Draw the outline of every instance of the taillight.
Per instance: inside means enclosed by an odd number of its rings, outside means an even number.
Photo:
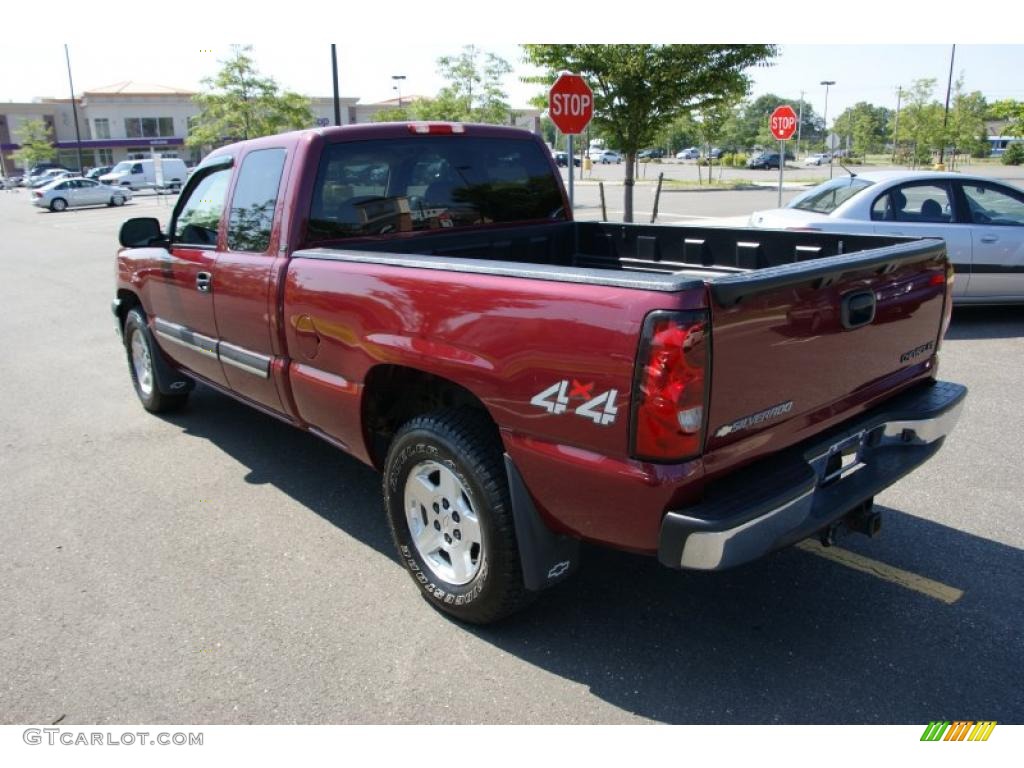
[[[465,132],[464,126],[460,123],[430,122],[413,122],[408,124],[408,128],[411,133],[418,134],[446,135],[455,134],[461,134]]]
[[[702,447],[705,420],[706,380],[708,361],[707,316],[705,312],[693,311],[679,312],[657,311],[646,316],[635,373],[631,427],[633,456],[639,459],[661,462],[679,461],[699,455]]]

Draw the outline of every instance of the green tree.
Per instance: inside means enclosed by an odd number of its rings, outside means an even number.
[[[444,56],[438,59],[438,71],[447,82],[432,102],[431,119],[436,119],[497,124],[509,124],[510,111],[507,96],[502,86],[502,78],[513,70],[511,65],[499,56],[468,44],[457,56]]]
[[[192,122],[186,144],[191,147],[214,147],[228,142],[253,138],[312,126],[314,121],[309,99],[295,92],[282,91],[274,80],[259,73],[251,56],[252,47],[235,45],[229,58],[221,62],[221,70],[213,77],[204,78],[202,82],[206,90],[193,97],[200,110],[199,116]]]
[[[438,58],[438,70],[448,83],[432,98],[420,98],[409,102],[402,107],[379,111],[374,117],[374,121],[396,121],[419,120],[508,124],[512,115],[501,81],[502,77],[512,71],[508,62],[492,53],[482,51],[473,46],[466,46],[459,55]]]
[[[624,221],[633,221],[633,192],[636,153],[651,144],[660,128],[682,114],[743,96],[749,88],[749,79],[744,71],[749,67],[764,63],[776,54],[774,45],[630,45],[561,44],[557,45],[524,45],[526,60],[547,71],[526,81],[550,86],[561,71],[570,71],[585,76],[594,91],[594,124],[625,154]]]
[[[989,108],[986,99],[980,91],[964,93],[963,88],[963,74],[956,81],[952,97],[946,134],[946,144],[954,148],[955,153],[967,153],[977,157],[987,155],[989,150],[985,118]]]
[[[26,171],[36,163],[44,161],[51,161],[57,156],[57,151],[54,145],[50,129],[43,120],[36,119],[24,122],[15,132],[15,137],[21,146],[13,155],[14,161],[24,167]]]
[[[1011,99],[1004,99],[992,103],[989,108],[987,116],[989,119],[1008,120],[1007,124],[1001,131],[1002,135],[1024,137],[1024,102]]]
[[[906,142],[908,151],[906,159],[910,159],[916,164],[922,164],[930,161],[933,150],[937,150],[942,143],[943,105],[933,99],[936,80],[932,78],[916,80],[909,90],[905,92],[905,106],[901,113],[898,127],[897,142]]]
[[[832,129],[837,136],[850,138],[852,148],[855,154],[864,155],[870,153],[883,151],[889,134],[889,109],[864,102],[859,102],[845,110],[835,119]]]
[[[800,100],[782,97],[770,92],[750,101],[744,101],[737,105],[731,127],[727,125],[723,141],[727,148],[733,151],[776,145],[777,141],[770,132],[770,115],[779,105],[788,104],[800,115]],[[799,134],[805,148],[824,140],[823,121],[814,111],[811,105],[804,101],[802,119]]]

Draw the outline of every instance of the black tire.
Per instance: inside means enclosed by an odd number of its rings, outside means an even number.
[[[52,212],[61,212],[67,209],[67,202],[62,198],[57,197],[52,200],[49,206]]]
[[[161,354],[153,339],[148,327],[145,316],[141,308],[136,307],[129,311],[125,321],[123,335],[131,379],[137,396],[145,409],[153,413],[169,412],[181,408],[188,399],[188,392],[168,395],[161,392],[159,368],[154,362],[154,356]],[[144,372],[141,377],[134,358],[134,343],[136,339],[144,347],[148,362],[148,378]],[[145,364],[140,364],[140,368],[145,368]]]
[[[500,443],[494,427],[485,414],[469,409],[439,411],[414,418],[399,429],[389,448],[383,479],[383,487],[388,523],[401,561],[419,587],[424,598],[436,608],[468,623],[487,624],[505,617],[527,605],[533,596],[524,585]],[[470,506],[478,522],[481,539],[476,572],[467,583],[453,583],[436,572],[438,560],[430,565],[414,541],[405,507],[406,485],[413,471],[428,473],[433,465],[445,468],[458,480],[465,498],[460,501]],[[448,532],[452,517],[458,522],[458,515],[451,515],[444,523]],[[423,507],[424,528],[431,512]],[[439,507],[434,504],[436,526]]]
[[[125,202],[125,197],[122,195],[118,195],[116,194],[111,197],[110,205],[117,207],[123,205]]]

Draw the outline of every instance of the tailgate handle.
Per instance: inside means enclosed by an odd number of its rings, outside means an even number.
[[[874,291],[866,291],[850,294],[843,298],[841,309],[841,323],[847,329],[854,329],[871,323],[875,317],[876,301]]]

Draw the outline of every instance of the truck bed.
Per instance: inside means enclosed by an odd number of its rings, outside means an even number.
[[[852,260],[833,260],[811,271],[822,274],[870,263],[880,266],[940,245],[938,241],[911,240],[906,238],[817,232],[585,222],[561,222],[544,225],[417,234],[413,236],[341,241],[338,245],[296,251],[295,257],[337,260],[491,274],[671,292],[697,287],[702,282],[710,283],[716,300],[733,304],[744,292],[808,278],[807,262],[873,250],[868,263],[863,254]],[[771,270],[763,278],[751,279],[750,271]],[[799,271],[785,268],[801,264]]]

